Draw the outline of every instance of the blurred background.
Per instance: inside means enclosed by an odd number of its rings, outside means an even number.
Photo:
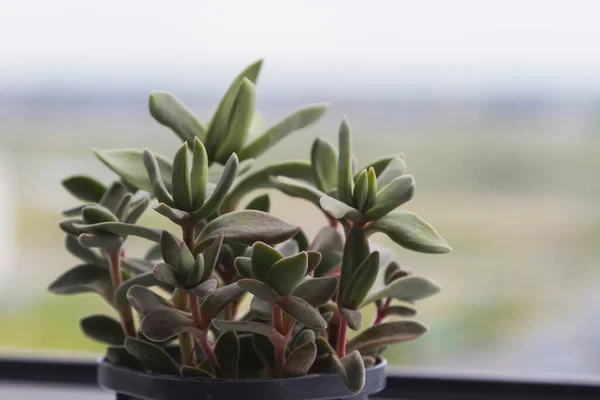
[[[431,329],[422,339],[391,348],[386,355],[394,365],[527,374],[550,373],[588,375],[600,373],[600,54],[597,48],[599,3],[592,1],[318,1],[286,2],[274,0],[230,1],[105,1],[93,3],[72,0],[0,2],[0,354],[28,353],[95,358],[103,348],[79,334],[77,319],[91,312],[110,312],[95,295],[64,297],[47,294],[46,287],[56,275],[76,263],[63,249],[63,236],[57,228],[61,210],[77,204],[59,185],[61,179],[73,173],[87,173],[107,181],[115,177],[92,155],[91,148],[148,147],[171,158],[180,141],[149,116],[146,99],[151,90],[171,90],[205,122],[235,75],[256,58],[266,59],[258,84],[258,106],[268,127],[297,106],[324,101],[333,103],[324,120],[282,142],[261,159],[261,164],[295,158],[308,159],[312,139],[318,135],[335,142],[338,125],[344,114],[351,120],[355,152],[361,164],[385,154],[403,152],[418,184],[416,198],[405,207],[421,215],[441,232],[455,251],[444,256],[418,254],[395,248],[400,263],[443,284],[444,292],[422,303],[420,318]],[[274,214],[305,225],[312,236],[324,222],[318,211],[304,203],[274,193]],[[144,222],[153,224],[160,220],[149,212]],[[133,250],[144,251],[140,242]]]

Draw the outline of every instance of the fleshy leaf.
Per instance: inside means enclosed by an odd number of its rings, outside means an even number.
[[[313,251],[307,251],[308,259],[308,268],[307,273],[310,274],[318,267],[322,260],[322,256],[321,253]]]
[[[190,175],[190,182],[192,191],[193,209],[199,209],[205,201],[209,167],[208,166],[208,158],[206,150],[201,141],[196,137],[193,142],[193,154],[192,165]]]
[[[108,268],[104,266],[100,266],[92,264],[81,264],[70,269],[61,275],[49,286],[48,290],[53,293],[58,294],[72,294],[90,292],[95,292],[99,294],[109,301],[112,301],[112,286],[110,274]]]
[[[326,194],[304,182],[286,177],[279,176],[271,179],[273,186],[275,187],[284,193],[292,197],[302,198],[311,202],[319,206],[319,199]]]
[[[279,244],[276,248],[276,250],[284,257],[288,257],[296,254],[300,251],[298,243],[295,240],[291,239]]]
[[[65,246],[70,253],[84,261],[91,264],[97,264],[101,265],[106,263],[106,259],[97,252],[84,247],[80,245],[77,239],[73,236],[67,235],[65,238]]]
[[[367,234],[375,232],[381,232],[387,235],[393,241],[401,246],[414,251],[425,253],[441,254],[450,252],[451,248],[436,230],[428,223],[415,214],[404,211],[394,211],[370,224],[366,229]]]
[[[294,377],[306,375],[317,357],[317,347],[313,340],[303,344],[293,350],[288,356],[285,363],[283,371],[284,377]]]
[[[408,276],[394,281],[381,290],[369,296],[362,304],[365,305],[386,297],[391,297],[398,300],[407,301],[416,301],[424,299],[437,293],[442,289],[439,285],[425,277],[415,276]]]
[[[408,305],[397,305],[391,306],[387,308],[386,313],[388,315],[404,317],[411,317],[416,316],[418,312],[417,309],[407,304]]]
[[[95,155],[107,166],[127,182],[135,187],[152,193],[153,188],[148,176],[144,163],[142,151],[137,149],[113,149],[111,150],[94,150]],[[155,153],[154,154],[157,160],[164,184],[168,191],[171,186],[171,180],[172,166],[170,161],[165,157]]]
[[[143,151],[143,162],[147,172],[152,189],[151,191],[160,203],[164,203],[170,206],[174,206],[172,197],[164,182],[164,177],[161,171],[157,158],[150,150],[145,148]],[[171,175],[168,179],[172,179],[172,170]]]
[[[227,193],[233,184],[236,177],[239,164],[236,154],[234,152],[230,157],[226,164],[222,175],[217,185],[212,193],[200,208],[192,213],[197,220],[202,220],[208,217],[218,210],[224,200]]]
[[[272,327],[263,323],[248,321],[229,321],[214,319],[213,323],[217,328],[223,331],[249,332],[270,337],[277,336],[281,335]]]
[[[104,250],[111,251],[115,250],[120,248],[122,244],[122,240],[119,236],[111,234],[82,234],[78,236],[78,241],[80,245],[86,248],[100,248]]]
[[[365,206],[366,209],[370,209],[375,205],[377,193],[377,180],[375,171],[372,167],[368,169],[367,180],[367,198]]]
[[[290,294],[291,292],[306,275],[308,266],[308,256],[305,251],[293,256],[284,258],[272,265],[264,279],[265,283],[277,291],[280,295],[284,296]]]
[[[143,317],[147,314],[154,311],[166,308],[168,309],[173,308],[166,302],[168,301],[151,290],[144,286],[138,285],[133,285],[127,292],[127,299],[132,307]]]
[[[272,343],[269,338],[261,334],[254,333],[252,336],[252,342],[254,350],[256,354],[259,358],[265,367],[268,371],[272,371],[274,367],[275,362],[274,349]]]
[[[379,324],[372,326],[360,333],[347,343],[347,352],[358,351],[365,354],[377,353],[380,350],[392,344],[409,341],[417,338],[424,334],[427,330],[425,326],[415,321],[393,321]]]
[[[322,259],[319,265],[314,272],[314,276],[325,276],[333,269],[341,265],[343,250],[343,242],[340,233],[334,228],[330,226],[326,226],[319,231],[311,244],[310,249],[311,250],[321,253]]]
[[[100,201],[106,190],[106,188],[103,184],[92,177],[84,175],[75,175],[65,179],[61,182],[64,188],[72,195],[78,199],[85,202],[91,202],[96,203]]]
[[[350,131],[348,121],[345,117],[340,125],[339,134],[339,144],[338,171],[337,185],[338,191],[338,198],[347,205],[352,204],[353,183],[352,174],[352,153]]]
[[[357,309],[365,299],[374,284],[378,274],[380,261],[379,252],[376,251],[372,253],[357,267],[349,281],[347,287],[341,292],[342,298],[341,304],[345,307],[351,309]]]
[[[268,194],[264,194],[254,198],[245,208],[245,209],[250,210],[256,210],[266,212],[268,213],[270,209],[270,198]]]
[[[217,289],[218,283],[216,279],[210,279],[199,284],[195,287],[187,290],[193,294],[200,299],[204,298],[212,293]]]
[[[98,203],[113,213],[122,198],[128,191],[124,184],[120,182],[116,181],[111,184],[107,189]]]
[[[334,364],[338,372],[342,377],[349,390],[353,393],[360,393],[365,385],[366,375],[364,364],[361,356],[358,351],[354,351],[340,359],[334,356]]]
[[[291,296],[286,296],[274,304],[279,306],[283,311],[293,317],[300,323],[310,328],[317,329],[323,329],[327,327],[327,324],[319,312],[308,303],[299,297]]]
[[[242,289],[250,293],[268,303],[272,304],[280,300],[281,296],[269,285],[255,279],[239,279],[236,284]]]
[[[208,327],[213,319],[217,317],[221,310],[232,301],[243,294],[245,292],[235,283],[218,288],[213,292],[204,300],[200,306],[200,311],[204,328]],[[225,330],[232,330],[230,329],[222,329]]]
[[[144,368],[153,373],[165,375],[174,375],[176,376],[180,374],[179,368],[176,362],[160,347],[149,342],[129,337],[125,341],[125,348],[130,354],[139,360]]]
[[[327,303],[331,298],[335,292],[338,284],[338,278],[335,276],[330,276],[328,277],[324,277],[307,279],[301,283],[292,291],[292,295],[301,298],[314,307],[318,307]]]
[[[271,320],[272,316],[272,305],[256,296],[253,296],[251,301],[250,308],[253,313],[261,320]]]
[[[273,265],[274,264],[283,258],[283,255],[273,248],[264,243],[259,241],[252,245],[251,262],[253,274],[258,280],[264,280],[268,272]]]
[[[404,160],[399,156],[393,156],[381,173],[376,170],[378,178],[377,181],[378,188],[382,188],[398,177],[404,174],[406,168],[406,164]]]
[[[191,319],[185,316],[178,310],[166,308],[161,308],[147,314],[141,322],[140,331],[149,339],[155,341],[165,341],[183,332],[187,331],[197,335],[201,331],[195,327]]]
[[[138,359],[133,356],[125,349],[124,344],[119,346],[109,346],[107,347],[105,356],[108,361],[113,364],[130,368],[136,370],[142,370],[141,364]]]
[[[243,210],[225,214],[211,221],[203,230],[200,234],[200,238],[203,240],[223,234],[226,239],[249,245],[257,241],[262,241],[268,244],[274,244],[279,243],[291,238],[298,232],[299,228],[264,212],[252,210]]]
[[[172,194],[175,205],[178,209],[186,211],[192,211],[193,207],[188,158],[188,146],[186,141],[178,150],[175,155],[173,162],[172,181]]]
[[[336,148],[328,141],[317,137],[313,143],[311,151],[311,161],[313,168],[317,185],[318,188],[325,193],[329,193],[337,187],[337,183],[338,153]]]
[[[181,226],[186,224],[186,222],[190,222],[191,216],[188,212],[173,208],[166,204],[161,202],[156,206],[153,209],[160,214],[166,217],[174,223]]]
[[[314,344],[316,337],[315,332],[309,329],[304,329],[298,334],[296,336],[293,342],[291,347],[295,349],[296,348],[305,344],[309,342],[313,342]]]
[[[178,264],[180,259],[180,248],[183,244],[178,240],[168,231],[164,230],[161,235],[160,242],[160,246],[162,257],[166,263],[174,266]]]
[[[117,217],[118,221],[122,219],[124,215],[126,210],[128,209],[133,196],[133,194],[131,193],[126,193],[122,198],[115,210],[114,215]]]
[[[102,222],[104,223],[88,224],[75,224],[74,226],[77,228],[93,234],[102,234],[109,233],[121,236],[137,236],[155,242],[159,242],[162,231],[161,229],[152,228],[139,225],[119,222]]]
[[[348,288],[351,279],[354,273],[361,264],[370,254],[368,241],[362,228],[358,227],[352,227],[347,237],[344,247],[343,260],[340,278],[340,291],[343,295]]]
[[[347,323],[349,328],[355,331],[361,329],[362,325],[362,313],[357,310],[340,307],[339,311],[342,317]]]
[[[168,127],[181,139],[188,142],[189,146],[193,145],[194,139],[205,140],[206,130],[202,125],[191,113],[175,96],[170,93],[162,92],[151,92],[149,99],[149,109],[150,113],[155,120],[161,124]]]
[[[227,378],[236,379],[238,376],[238,364],[240,353],[240,343],[237,335],[235,331],[224,331],[217,339],[214,349],[215,355],[221,368],[223,374],[222,378]]]
[[[204,273],[203,280],[207,280],[212,278],[214,270],[217,264],[222,248],[224,239],[223,235],[218,235],[212,242],[202,253],[204,255],[205,263],[205,269]]]
[[[393,180],[379,191],[376,196],[376,200],[374,206],[367,210],[365,214],[369,219],[374,220],[378,219],[386,215],[401,205],[407,202],[413,198],[415,189],[415,179],[410,175],[403,175]]]
[[[239,153],[240,159],[256,158],[273,146],[288,135],[295,131],[303,128],[317,121],[323,115],[327,108],[327,104],[314,104],[297,109],[293,111],[282,120],[270,128],[262,135],[243,148]]]
[[[134,285],[138,285],[146,287],[154,286],[160,284],[160,281],[156,279],[152,271],[151,271],[136,276],[125,281],[115,290],[113,303],[117,309],[128,304],[127,296],[128,290]]]
[[[255,278],[252,267],[251,259],[247,257],[236,257],[234,263],[234,265],[238,274],[243,278],[248,278],[252,279]]]
[[[365,218],[360,211],[332,197],[326,195],[320,198],[319,203],[321,207],[327,214],[336,219],[342,219],[346,218],[354,222],[364,222]]]
[[[363,170],[358,176],[355,182],[354,190],[353,195],[353,203],[355,207],[359,210],[364,210],[366,206],[367,202],[368,192],[368,177],[367,170]]]
[[[86,336],[94,340],[105,344],[118,346],[122,345],[125,339],[125,335],[121,326],[120,322],[108,316],[100,314],[93,314],[85,317],[80,320],[80,327]]]
[[[106,222],[116,222],[119,220],[117,218],[111,211],[104,207],[99,205],[92,205],[82,208],[82,218],[86,224],[94,224]]]

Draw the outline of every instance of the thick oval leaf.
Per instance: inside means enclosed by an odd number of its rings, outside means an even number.
[[[161,202],[157,206],[153,207],[154,211],[166,217],[174,223],[181,226],[189,223],[192,218],[190,213],[173,208],[169,206],[165,203]]]
[[[251,191],[259,189],[270,188],[272,184],[269,177],[276,176],[284,176],[309,182],[313,182],[314,179],[311,164],[305,161],[289,161],[278,164],[275,164],[254,172],[241,179],[230,192],[221,207],[221,212],[225,213],[233,211],[242,198]]]
[[[150,113],[155,120],[161,124],[168,127],[181,139],[187,142],[191,147],[195,138],[199,138],[201,140],[205,140],[206,134],[206,130],[202,125],[191,113],[175,96],[170,93],[162,92],[151,92],[149,99],[149,107]]]
[[[205,148],[201,141],[196,137],[193,142],[193,157],[190,175],[190,180],[192,191],[193,205],[193,209],[199,209],[204,203],[206,196],[206,189],[208,181],[208,174],[209,170],[208,161],[208,156]]]
[[[363,214],[358,210],[332,197],[325,195],[319,199],[319,203],[321,207],[327,214],[335,219],[347,219],[351,221],[360,223],[365,221]]]
[[[342,317],[347,323],[349,328],[356,331],[361,329],[362,325],[362,314],[359,310],[350,309],[342,307],[339,307],[339,311]]]
[[[269,270],[265,278],[265,283],[277,291],[280,295],[285,296],[291,293],[291,292],[306,275],[308,268],[308,256],[305,251],[293,256],[284,258],[276,262]]]
[[[253,296],[251,301],[250,308],[251,312],[255,315],[260,319],[266,321],[270,321],[272,318],[272,305],[256,296]]]
[[[299,231],[299,227],[290,224],[264,212],[252,210],[245,210],[228,213],[216,218],[205,227],[200,234],[200,239],[203,240],[223,234],[226,239],[245,244],[250,245],[257,241],[262,241],[268,244],[276,244],[291,238]]]
[[[142,370],[142,367],[138,359],[133,356],[125,349],[124,345],[119,346],[108,346],[106,350],[105,356],[108,361],[113,364],[117,365],[122,366],[136,370]]]
[[[188,146],[185,142],[178,150],[175,155],[173,162],[172,179],[172,194],[175,205],[178,209],[186,211],[193,211],[192,193],[189,170],[188,151]]]
[[[294,179],[278,176],[271,179],[273,186],[289,196],[293,197],[302,198],[311,202],[319,206],[319,201],[325,194],[316,188],[311,186],[307,183]]]
[[[308,259],[308,269],[307,274],[312,274],[315,269],[319,266],[322,260],[322,256],[321,253],[313,251],[307,251]]]
[[[121,200],[117,206],[115,210],[114,214],[117,218],[117,220],[122,220],[123,216],[124,218],[125,211],[129,209],[130,203],[132,199],[133,195],[132,193],[126,193]]]
[[[389,161],[381,173],[376,170],[378,178],[377,181],[378,188],[382,188],[398,177],[404,174],[406,168],[406,164],[404,160],[399,156],[393,156]]]
[[[277,262],[283,258],[283,255],[273,248],[264,243],[259,241],[252,245],[251,263],[253,274],[258,280],[264,280],[271,267]]]
[[[76,198],[85,202],[89,202],[98,203],[104,195],[106,188],[103,184],[92,177],[84,175],[74,175],[63,180],[61,183],[66,190]]]
[[[176,362],[160,347],[149,342],[129,337],[125,341],[125,348],[129,353],[140,361],[143,367],[152,373],[167,375],[174,375],[176,376],[180,374],[179,368]]]
[[[70,269],[61,275],[49,286],[48,290],[53,293],[58,294],[72,294],[90,292],[96,292],[102,296],[110,302],[112,301],[112,284],[109,269],[105,266],[100,266],[93,264],[81,264]]]
[[[268,371],[272,371],[274,367],[275,363],[274,349],[272,343],[268,337],[260,334],[252,334],[252,342],[254,350],[256,354],[261,361],[264,366]]]
[[[86,336],[94,340],[105,344],[118,346],[122,345],[126,337],[121,326],[120,322],[108,316],[100,314],[93,314],[85,317],[80,320],[80,327]]]
[[[152,192],[153,188],[148,176],[144,163],[142,150],[134,149],[123,149],[101,150],[94,149],[94,154],[107,166],[116,173],[128,183],[142,190]],[[170,191],[171,183],[172,166],[170,161],[165,157],[155,153],[154,154],[157,160],[165,187]]]
[[[296,335],[296,336],[291,346],[292,350],[309,342],[310,342],[314,343],[316,338],[315,332],[309,329],[305,329]]]
[[[229,321],[214,319],[213,323],[217,328],[223,331],[250,332],[269,337],[281,337],[281,335],[272,327],[263,323],[247,321]]]
[[[366,209],[370,209],[375,205],[377,193],[377,181],[376,174],[374,168],[369,168],[367,176],[367,197],[365,207]]]
[[[318,266],[314,272],[314,276],[325,276],[333,269],[341,265],[343,250],[343,241],[339,232],[334,228],[330,226],[326,226],[319,231],[310,246],[310,250],[318,252],[322,255],[322,259]]]
[[[210,279],[199,284],[195,287],[187,290],[189,292],[193,294],[200,299],[202,299],[206,297],[215,291],[218,285],[217,279]]]
[[[374,220],[381,218],[401,205],[407,202],[413,198],[415,189],[415,179],[410,175],[403,175],[393,180],[379,191],[376,196],[376,200],[374,206],[367,210],[365,214],[369,219]]]
[[[293,290],[291,294],[294,296],[299,297],[314,307],[318,307],[327,303],[331,299],[337,288],[338,282],[338,278],[335,276],[328,276],[330,277],[311,278],[304,281]]]
[[[109,186],[100,200],[98,204],[102,206],[113,212],[124,195],[128,192],[128,190],[123,183],[116,181]]]
[[[74,224],[75,228],[80,229],[92,234],[104,234],[109,233],[125,237],[128,236],[137,236],[155,242],[159,242],[162,231],[161,229],[152,228],[134,224],[130,224],[119,222],[102,222],[104,223],[88,224]]]
[[[347,343],[347,351],[359,351],[366,354],[375,353],[384,348],[392,344],[409,341],[417,338],[424,334],[427,330],[425,326],[415,321],[392,321],[374,325],[360,333]]]
[[[250,210],[256,210],[266,212],[268,213],[270,209],[270,198],[268,194],[264,194],[254,198],[253,200],[249,202],[245,209]]]
[[[219,234],[206,249],[202,251],[205,261],[205,268],[203,280],[212,279],[214,270],[216,266],[220,256],[223,245],[224,236]]]
[[[123,241],[121,237],[119,236],[107,233],[108,234],[83,234],[79,235],[78,240],[80,245],[86,248],[100,248],[104,250],[109,252],[117,250],[121,247]]]
[[[200,311],[202,318],[203,328],[208,328],[212,320],[217,317],[222,309],[231,302],[244,293],[244,291],[235,283],[218,288],[205,299],[200,306]],[[231,329],[222,329],[225,330],[233,330]]]
[[[340,359],[334,356],[334,364],[338,372],[342,377],[349,390],[353,393],[360,393],[365,385],[366,375],[364,364],[361,356],[358,351],[354,351]]]
[[[394,211],[370,224],[366,229],[367,234],[377,232],[381,232],[387,235],[393,241],[401,246],[411,250],[424,253],[441,254],[450,252],[451,248],[437,231],[428,223],[415,214],[404,211]]]
[[[240,279],[236,284],[242,289],[250,293],[264,301],[270,304],[272,304],[280,300],[281,296],[269,285],[260,281],[253,279]]]
[[[352,153],[350,131],[348,120],[344,117],[340,126],[339,133],[339,147],[337,187],[338,191],[338,196],[342,202],[348,205],[352,203],[353,186],[352,171]]]
[[[343,295],[347,289],[354,273],[362,263],[370,254],[369,245],[364,230],[359,227],[355,226],[350,229],[344,247],[343,259],[340,280],[340,291]]]
[[[210,216],[218,210],[224,200],[227,193],[233,184],[236,177],[239,164],[236,154],[234,152],[230,157],[226,164],[222,175],[217,185],[212,193],[204,203],[201,208],[192,213],[197,220],[202,220]]]
[[[381,175],[385,169],[394,158],[394,157],[398,157],[395,155],[390,155],[392,156],[386,156],[376,160],[376,161],[370,163],[363,168],[369,170],[367,169],[373,168],[377,176]],[[399,157],[402,159],[402,156],[398,156]]]
[[[311,161],[317,186],[320,190],[328,194],[337,187],[338,151],[328,140],[317,138],[313,143],[311,150]]]
[[[91,205],[83,208],[82,211],[82,218],[86,224],[93,224],[107,222],[117,222],[118,219],[111,211],[104,207],[99,205]]]
[[[234,261],[234,265],[238,274],[243,278],[247,278],[251,279],[255,278],[252,268],[251,259],[247,257],[237,257]]]
[[[324,329],[328,326],[326,322],[318,311],[308,303],[299,297],[291,296],[286,296],[274,304],[279,306],[283,311],[293,317],[300,323],[310,328],[317,329]]]
[[[166,300],[151,290],[144,286],[138,285],[133,285],[127,292],[126,297],[130,304],[142,317],[154,311],[161,309],[171,309],[172,307]]]
[[[433,295],[441,291],[441,286],[440,286],[428,278],[417,276],[406,276],[408,277],[401,278],[392,282],[383,289],[371,295],[363,302],[363,306],[383,298],[390,297],[398,300],[407,301],[416,301],[424,299]]]
[[[417,309],[409,305],[395,305],[387,308],[385,312],[387,316],[388,316],[411,317],[416,316],[418,312]]]
[[[128,301],[127,296],[128,290],[134,285],[138,285],[142,286],[147,287],[158,285],[162,282],[157,280],[152,271],[151,271],[136,276],[125,281],[115,290],[113,303],[118,310],[123,306],[127,305]]]
[[[76,237],[68,235],[65,238],[65,246],[70,253],[84,261],[91,264],[102,265],[107,264],[107,260],[97,252],[84,247],[80,245]]]
[[[148,339],[155,341],[165,341],[183,332],[189,332],[193,334],[198,334],[202,332],[195,327],[193,321],[175,309],[162,308],[146,314],[141,323],[140,330]]]
[[[255,100],[255,85],[248,78],[243,78],[240,83],[229,116],[226,130],[221,139],[217,144],[214,159],[221,163],[225,162],[232,153],[237,152],[241,149],[245,142],[254,116]],[[252,156],[247,158],[253,158]]]
[[[363,170],[356,179],[355,184],[353,195],[353,203],[355,208],[362,211],[366,208],[368,193],[368,175],[367,170]]]
[[[240,342],[235,331],[225,331],[218,337],[214,348],[214,352],[221,370],[223,374],[222,378],[227,378],[236,379],[238,376],[238,364],[240,353]]]
[[[374,283],[378,275],[380,259],[379,252],[376,251],[370,254],[360,265],[354,272],[348,283],[347,287],[341,292],[341,304],[345,307],[351,309],[357,309],[366,298]]]
[[[284,242],[276,246],[276,250],[284,257],[288,257],[296,254],[300,251],[298,243],[293,239]]]
[[[170,206],[174,206],[171,194],[165,185],[158,161],[155,155],[149,149],[145,148],[143,151],[143,160],[148,176],[148,178],[152,187],[152,192],[159,202],[164,203]],[[172,172],[170,177],[172,179]]]
[[[306,375],[317,357],[317,347],[313,340],[303,344],[293,350],[289,355],[286,360],[283,371],[283,377],[294,377]]]
[[[293,111],[282,120],[270,128],[262,135],[253,141],[239,152],[240,159],[256,158],[272,147],[281,140],[291,133],[310,125],[318,120],[325,112],[328,106],[327,104],[314,104],[297,109]]]

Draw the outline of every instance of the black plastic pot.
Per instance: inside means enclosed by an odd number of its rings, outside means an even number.
[[[357,395],[350,393],[339,375],[311,375],[303,377],[284,379],[228,380],[214,380],[195,378],[181,378],[170,376],[149,374],[123,367],[114,365],[103,359],[99,364],[98,371],[98,384],[104,389],[115,392],[117,400],[255,400],[340,400],[344,399],[353,400],[367,400],[369,395],[377,393],[385,388],[386,380],[386,367],[387,363],[385,359],[379,359],[377,364],[366,371],[366,382],[363,391]]]

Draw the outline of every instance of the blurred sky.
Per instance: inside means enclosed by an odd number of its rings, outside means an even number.
[[[600,10],[599,1],[527,1],[523,0],[385,1],[314,0],[292,1],[271,0],[205,1],[105,0],[98,2],[75,0],[0,0],[0,88],[34,87],[41,81],[77,83],[96,78],[98,87],[103,79],[118,79],[127,84],[151,77],[193,84],[211,74],[217,79],[235,74],[241,66],[261,56],[267,59],[271,77],[267,85],[305,80],[314,85],[383,85],[401,81],[429,83],[463,88],[469,85],[544,84],[572,91],[597,91],[600,87],[600,53],[597,49],[600,27],[597,21]]]

